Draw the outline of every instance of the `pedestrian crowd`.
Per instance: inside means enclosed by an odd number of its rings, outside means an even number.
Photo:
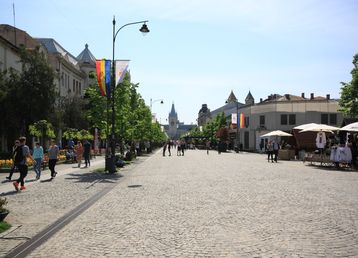
[[[165,156],[167,150],[170,157],[171,155],[171,151],[172,147],[174,150],[176,147],[177,151],[177,156],[184,156],[184,152],[186,148],[186,144],[185,141],[181,140],[174,141],[168,140],[168,141],[164,143],[163,148],[163,156]]]
[[[43,148],[38,141],[36,142],[32,154],[28,145],[26,145],[26,137],[21,137],[16,140],[12,149],[12,158],[13,162],[8,177],[5,178],[11,182],[13,175],[16,170],[19,172],[19,178],[14,181],[13,184],[16,191],[22,190],[26,190],[25,183],[25,179],[28,173],[28,161],[31,160],[33,165],[33,168],[36,174],[36,180],[39,180],[41,177],[41,166],[45,161],[45,157]],[[85,163],[85,167],[90,166],[90,162],[91,144],[89,141],[85,140],[82,146],[82,141],[78,141],[76,145],[74,144],[73,140],[69,140],[68,150],[66,152],[66,160],[69,152],[73,154],[71,158],[75,159],[78,164],[78,167],[81,167],[82,157],[84,158]],[[59,159],[60,149],[58,145],[56,145],[55,140],[51,139],[49,147],[47,151],[48,159],[48,166],[51,173],[51,181],[56,177],[57,173],[55,169],[57,162]]]

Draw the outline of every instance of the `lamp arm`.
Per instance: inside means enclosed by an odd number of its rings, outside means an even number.
[[[136,22],[128,23],[120,27],[116,32],[113,38],[113,41],[115,41],[117,35],[120,30],[125,27],[131,25],[137,24],[144,23],[148,22],[148,20],[143,20],[145,21],[140,21]]]

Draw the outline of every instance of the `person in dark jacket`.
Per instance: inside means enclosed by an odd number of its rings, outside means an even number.
[[[86,139],[83,145],[84,149],[83,157],[84,156],[85,163],[85,167],[90,166],[90,159],[91,143],[87,140]]]

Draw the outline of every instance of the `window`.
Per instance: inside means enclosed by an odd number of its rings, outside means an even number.
[[[265,125],[265,117],[266,116],[262,115],[260,117],[260,126],[263,125]]]
[[[328,124],[328,114],[321,114],[321,124]]]
[[[294,114],[290,114],[289,117],[289,125],[295,125],[296,123],[296,115]]]
[[[248,128],[249,126],[249,117],[244,117],[244,122],[245,128]]]
[[[287,125],[287,115],[285,114],[281,114],[281,125]]]
[[[337,123],[337,114],[330,114],[329,116],[329,120],[331,121],[329,121],[331,125],[336,125]]]

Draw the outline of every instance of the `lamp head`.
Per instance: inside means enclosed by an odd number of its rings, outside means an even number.
[[[164,103],[162,99],[160,103],[161,104],[163,104]]]
[[[150,31],[147,26],[145,22],[140,29],[140,32],[144,33],[142,34],[145,35],[147,33],[151,32]]]

